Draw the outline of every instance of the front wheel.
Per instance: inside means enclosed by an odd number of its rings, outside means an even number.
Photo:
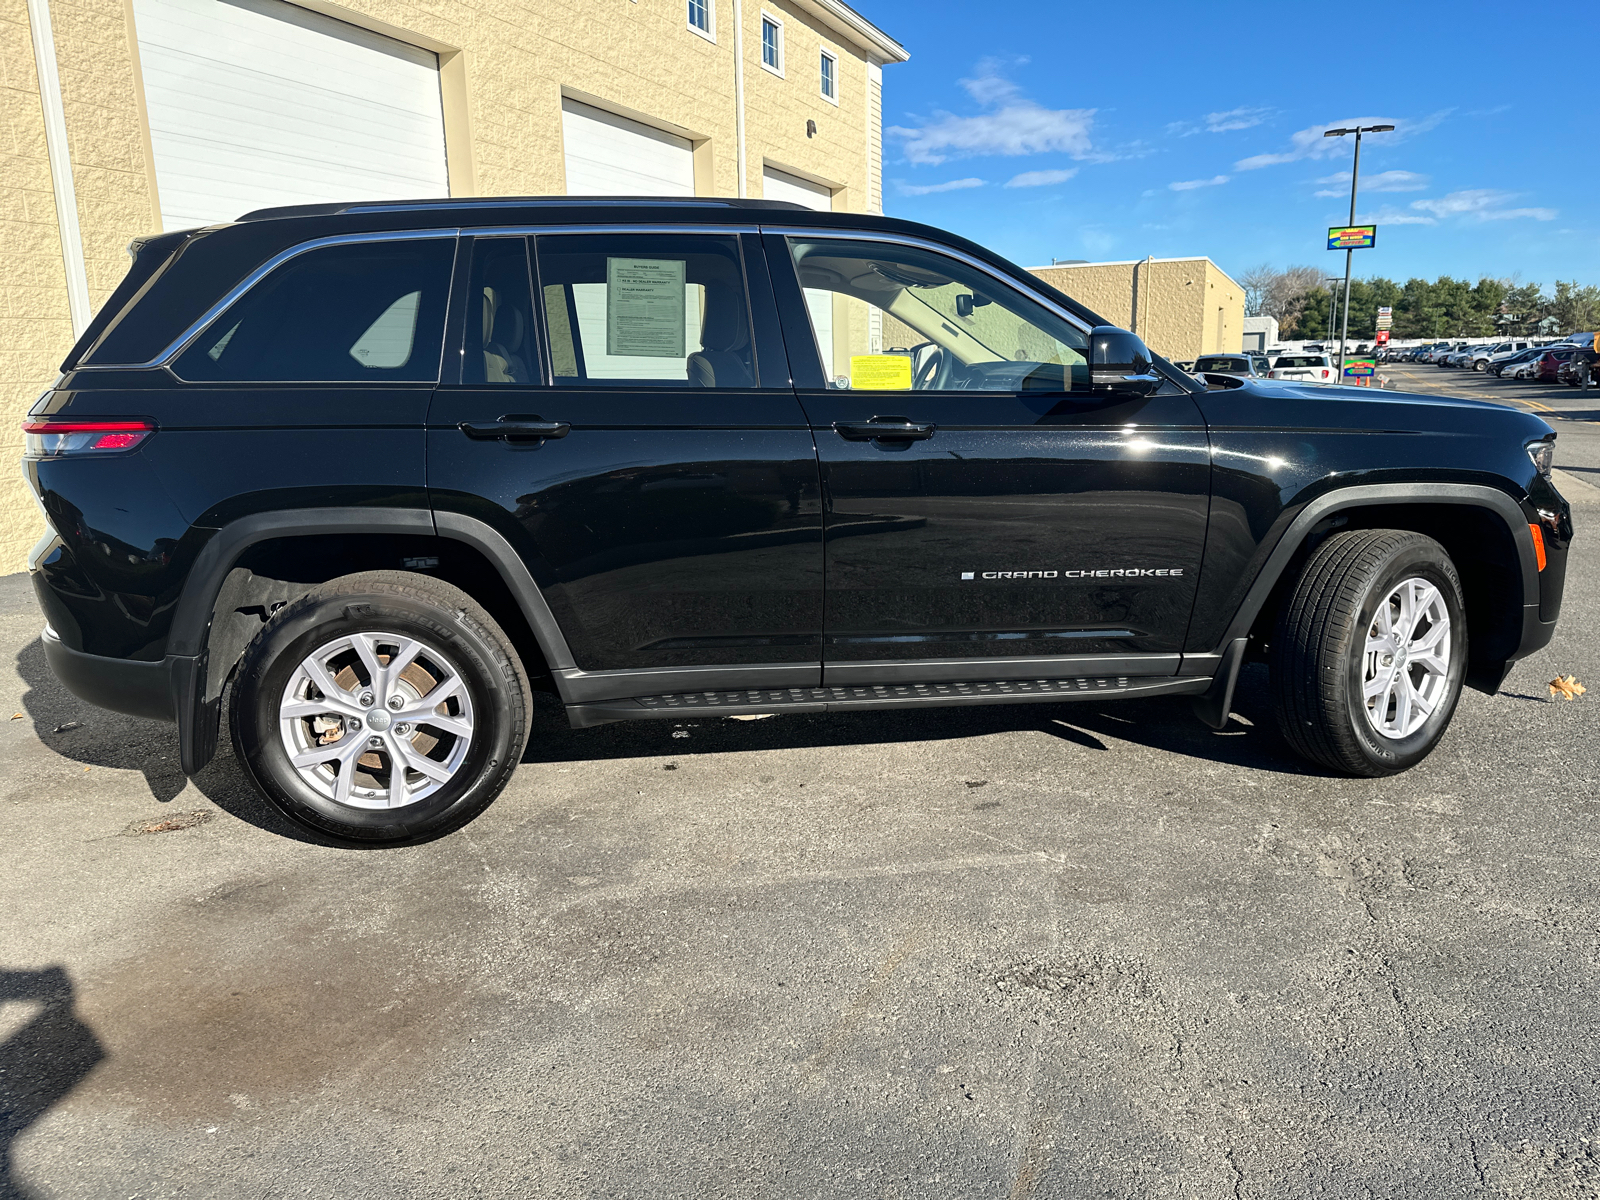
[[[1310,558],[1279,615],[1269,658],[1276,720],[1286,740],[1300,755],[1340,773],[1374,777],[1405,771],[1426,757],[1444,734],[1459,699],[1467,661],[1467,630],[1459,575],[1444,548],[1425,535],[1399,530],[1360,530],[1331,536]]]
[[[527,743],[531,694],[523,667],[508,637],[485,611],[460,590],[439,580],[407,573],[378,571],[349,575],[324,584],[275,613],[247,649],[235,682],[231,727],[237,756],[264,796],[300,825],[357,843],[424,841],[464,824],[489,804],[507,783]]]

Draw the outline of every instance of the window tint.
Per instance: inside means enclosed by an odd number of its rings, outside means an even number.
[[[1274,368],[1321,367],[1328,366],[1326,358],[1319,355],[1299,355],[1295,356],[1279,356],[1274,363]]]
[[[562,385],[733,388],[755,387],[757,382],[742,262],[736,238],[705,235],[618,234],[541,236],[537,243],[538,270],[555,383]]]
[[[280,382],[432,381],[437,379],[445,309],[455,248],[453,237],[329,246],[293,257],[257,283],[206,329],[174,365],[180,377],[198,381]]]
[[[479,238],[473,242],[471,272],[468,287],[463,382],[470,384],[506,383],[528,385],[537,382],[537,360],[534,350],[534,322],[525,238]]]
[[[860,241],[816,241],[793,239],[790,244],[827,385],[837,389],[874,390],[1068,391],[1089,389],[1085,333],[1016,290],[946,255],[895,244]]]
[[[1246,372],[1249,368],[1248,362],[1244,357],[1223,356],[1205,356],[1196,361],[1196,371],[1203,372],[1209,371],[1222,373],[1231,372]]]

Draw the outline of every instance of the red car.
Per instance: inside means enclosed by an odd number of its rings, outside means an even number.
[[[1569,360],[1577,347],[1563,347],[1547,350],[1537,361],[1533,378],[1537,381],[1558,382],[1560,366]]]

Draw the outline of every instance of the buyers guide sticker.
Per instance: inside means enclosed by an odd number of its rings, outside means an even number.
[[[912,362],[908,356],[887,354],[883,355],[855,355],[850,357],[851,387],[855,390],[909,390],[912,386]]]
[[[686,262],[682,260],[608,258],[606,300],[607,354],[617,356],[685,358],[686,290]]]

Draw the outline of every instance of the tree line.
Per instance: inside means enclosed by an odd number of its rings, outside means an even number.
[[[1538,284],[1482,276],[1476,283],[1443,275],[1434,281],[1414,277],[1402,285],[1383,277],[1352,279],[1349,306],[1349,332],[1351,339],[1371,341],[1376,333],[1377,308],[1388,305],[1393,311],[1392,337],[1396,339],[1446,339],[1528,335],[1565,335],[1600,328],[1600,287],[1559,280],[1548,293]],[[1305,265],[1281,270],[1266,264],[1246,270],[1239,279],[1246,296],[1246,314],[1276,317],[1282,340],[1312,340],[1338,336],[1342,303],[1342,280],[1330,284],[1322,270]]]

